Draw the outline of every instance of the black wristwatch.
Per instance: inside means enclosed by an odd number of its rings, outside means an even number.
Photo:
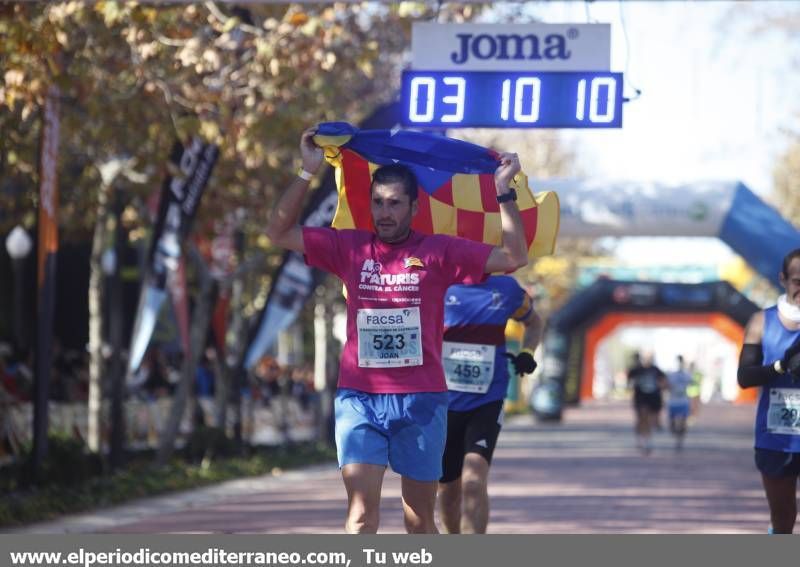
[[[501,195],[497,195],[496,198],[498,203],[502,203],[510,201],[517,201],[517,194],[514,188],[509,188],[509,192]]]

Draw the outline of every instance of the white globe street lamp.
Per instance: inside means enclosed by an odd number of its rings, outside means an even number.
[[[30,252],[33,246],[32,240],[25,229],[20,225],[16,225],[8,235],[5,242],[6,248],[9,255],[13,260],[20,260],[25,258]]]
[[[12,261],[13,289],[12,320],[15,351],[15,355],[23,356],[28,344],[27,337],[26,317],[24,311],[28,303],[25,283],[25,261],[33,247],[33,241],[23,226],[17,224],[8,235],[5,241],[6,249]]]

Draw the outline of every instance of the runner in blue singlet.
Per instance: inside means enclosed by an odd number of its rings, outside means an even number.
[[[797,483],[800,472],[800,255],[800,249],[795,249],[784,258],[780,281],[786,292],[779,297],[777,305],[753,314],[746,328],[737,379],[742,388],[761,386],[755,425],[755,463],[761,474],[770,511],[773,533],[792,533],[797,515]]]
[[[455,285],[448,288],[445,298],[445,327],[442,359],[449,391],[448,432],[443,460],[443,473],[439,488],[439,500],[442,524],[447,533],[485,533],[488,522],[489,508],[487,485],[488,471],[503,419],[503,405],[510,379],[507,358],[511,358],[515,373],[531,373],[536,366],[533,356],[541,331],[541,321],[533,309],[531,299],[513,278],[508,276],[491,276],[481,285]],[[505,328],[510,317],[526,325],[522,352],[515,356],[506,353]]]

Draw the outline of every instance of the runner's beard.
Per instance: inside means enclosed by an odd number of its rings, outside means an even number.
[[[409,228],[411,227],[393,223],[386,225],[376,224],[376,231],[380,239],[385,242],[392,243],[404,240],[408,234]]]

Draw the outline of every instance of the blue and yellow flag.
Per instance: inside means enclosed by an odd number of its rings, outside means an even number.
[[[361,131],[347,122],[320,123],[314,137],[315,143],[324,149],[327,161],[336,168],[338,204],[332,226],[339,229],[354,228],[374,231],[370,209],[370,188],[372,172],[380,166],[392,163],[401,163],[411,168],[419,180],[419,211],[412,222],[412,228],[426,234],[449,234],[500,246],[502,239],[499,206],[496,200],[494,174],[499,162],[498,153],[484,147],[434,134],[411,131],[369,130]],[[529,258],[550,254],[554,251],[559,224],[559,201],[555,192],[531,193],[525,173],[519,173],[512,184],[518,193],[518,204],[524,225]]]

